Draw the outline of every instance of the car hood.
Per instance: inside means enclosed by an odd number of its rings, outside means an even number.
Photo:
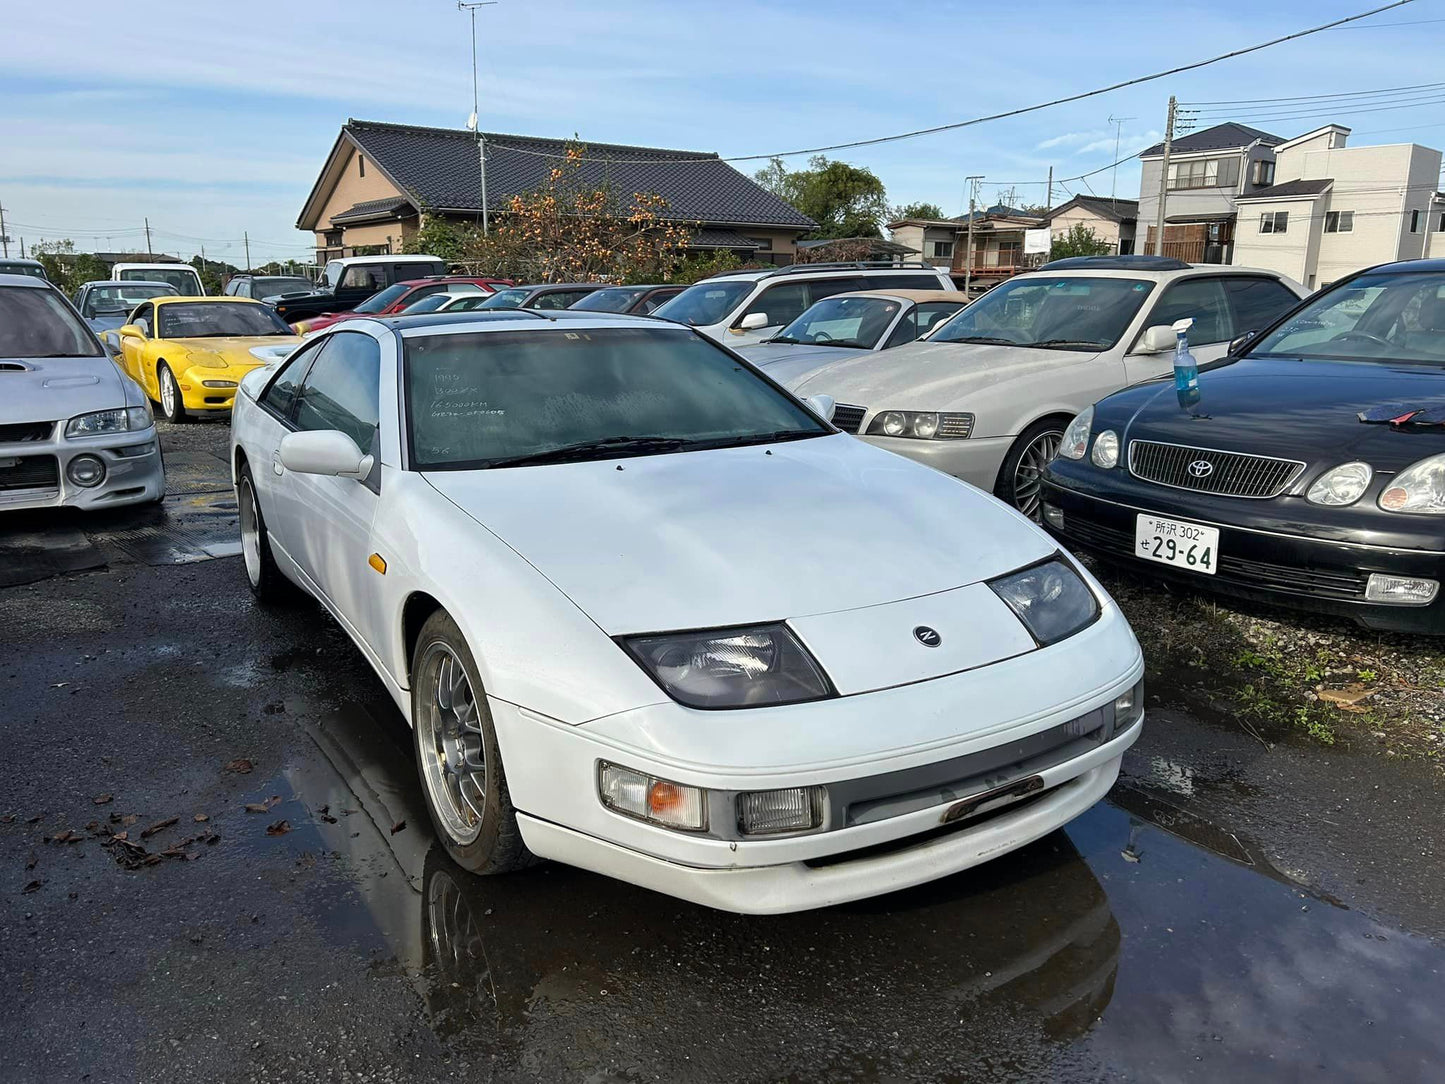
[[[67,419],[79,414],[130,405],[120,371],[108,357],[26,359],[0,358],[0,424]]]
[[[87,323],[97,334],[102,331],[117,329],[127,323],[127,314],[120,313],[112,316],[98,316],[86,319]]]
[[[966,397],[988,387],[1012,381],[1031,381],[1056,372],[1063,366],[1090,362],[1098,353],[993,345],[920,342],[834,362],[803,380],[792,389],[800,395],[830,394],[837,402],[873,409],[918,409],[943,410],[962,405]]]
[[[267,348],[267,353],[271,354],[292,349],[303,341],[300,336],[273,335],[269,336],[224,336],[193,338],[181,338],[165,340],[168,345],[178,346],[190,355],[219,355],[232,364],[259,365],[264,360],[249,353],[254,348]]]
[[[751,447],[508,469],[425,473],[428,482],[532,564],[610,635],[756,623],[845,611],[928,595],[1000,575],[1044,557],[1056,548],[1041,531],[993,498],[954,479],[840,433],[825,437]]]
[[[872,351],[862,348],[834,347],[812,344],[761,343],[740,347],[737,352],[764,371],[777,382],[790,387],[820,368],[846,359],[869,355]]]
[[[1425,456],[1445,451],[1445,431],[1393,430],[1386,424],[1362,424],[1356,415],[1374,406],[1445,407],[1445,370],[1425,366],[1343,362],[1245,359],[1200,372],[1200,401],[1191,411],[1182,410],[1172,381],[1150,382],[1105,400],[1096,409],[1095,429],[1127,423],[1126,437],[1298,459],[1310,462],[1364,460],[1378,470],[1397,470]]]

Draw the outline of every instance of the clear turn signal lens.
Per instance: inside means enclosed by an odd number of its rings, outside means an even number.
[[[604,761],[599,766],[598,784],[599,798],[606,807],[622,814],[664,827],[686,831],[701,831],[707,828],[706,790],[676,783]]]

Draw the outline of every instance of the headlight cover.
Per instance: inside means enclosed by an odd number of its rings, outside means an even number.
[[[1321,475],[1311,486],[1307,493],[1307,500],[1320,505],[1340,507],[1353,504],[1362,496],[1373,477],[1372,467],[1367,463],[1355,461],[1339,465]]]
[[[1105,430],[1095,439],[1091,456],[1091,461],[1100,468],[1111,469],[1117,465],[1119,460],[1119,438],[1113,430]]]
[[[1094,415],[1094,408],[1090,406],[1076,416],[1066,430],[1058,450],[1057,455],[1073,460],[1082,460],[1086,454]]]
[[[229,362],[223,355],[207,350],[188,351],[188,360],[193,365],[206,368],[225,368],[229,366]]]
[[[640,636],[620,638],[620,643],[672,698],[690,707],[709,709],[759,707],[823,699],[834,695],[834,689],[818,664],[784,624]]]
[[[924,412],[886,410],[880,412],[871,420],[866,434],[921,439],[964,439],[970,436],[975,419],[972,413]]]
[[[1100,612],[1098,600],[1082,578],[1061,558],[1056,556],[1029,567],[988,582],[989,586],[1016,615],[1042,647],[1047,646],[1073,635],[1096,620]]]
[[[1379,507],[1388,512],[1439,515],[1445,515],[1445,453],[1416,462],[1397,475],[1383,490],[1378,500]]]
[[[147,406],[107,410],[85,414],[70,419],[65,428],[65,437],[79,437],[146,429],[152,425],[151,413]]]

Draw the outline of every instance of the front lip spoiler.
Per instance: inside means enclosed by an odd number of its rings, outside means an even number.
[[[1204,525],[1226,530],[1244,532],[1268,537],[1294,540],[1314,544],[1352,549],[1394,553],[1418,554],[1424,556],[1445,556],[1445,550],[1418,549],[1411,547],[1383,545],[1359,542],[1348,542],[1325,538],[1315,535],[1306,535],[1244,526],[1239,524],[1214,520],[1189,512],[1169,512],[1097,496],[1060,483],[1058,479],[1047,479],[1045,484],[1073,497],[1085,499],[1148,515],[1176,515]]]

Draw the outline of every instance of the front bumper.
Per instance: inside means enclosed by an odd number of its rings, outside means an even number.
[[[158,435],[153,425],[146,430],[69,439],[60,436],[64,422],[60,422],[50,440],[0,444],[0,511],[52,507],[95,509],[158,500],[165,494],[165,480]],[[104,463],[106,474],[100,483],[89,488],[72,483],[66,472],[72,460],[81,455],[92,455]]]
[[[1435,550],[1321,538],[1287,529],[1247,528],[1225,518],[1230,510],[1257,503],[1153,487],[1146,495],[1133,491],[1107,496],[1083,492],[1055,471],[1044,480],[1043,502],[1062,513],[1062,527],[1046,523],[1050,531],[1071,547],[1082,548],[1165,579],[1199,589],[1347,618],[1372,629],[1445,635],[1445,590],[1426,606],[1374,603],[1364,599],[1370,573],[1429,578],[1445,584],[1445,523]],[[1136,516],[1142,512],[1215,527],[1221,530],[1216,574],[1206,575],[1139,558],[1134,553]],[[1296,530],[1303,532],[1308,525],[1296,523]],[[1401,529],[1420,526],[1401,522]]]
[[[1055,647],[956,675],[829,701],[749,712],[689,713],[675,704],[656,705],[574,727],[494,699],[490,705],[524,839],[534,853],[721,909],[749,913],[774,913],[826,906],[915,885],[972,866],[1041,837],[1084,811],[1113,785],[1123,753],[1138,737],[1143,722],[1114,724],[1113,701],[1142,680],[1143,657],[1112,603],[1100,623]],[[716,803],[704,834],[668,830],[607,810],[597,796],[597,772],[602,760],[716,793],[822,785],[828,792],[824,825],[816,830],[776,836],[744,836]],[[716,738],[695,728],[727,727],[728,737],[709,759],[701,751]],[[955,822],[947,814],[982,794],[997,796]],[[764,730],[787,736],[768,743]],[[1051,664],[1043,656],[1063,647]],[[689,749],[685,729],[698,739]]]
[[[232,410],[238,386],[245,375],[266,364],[260,361],[250,365],[233,364],[224,368],[214,368],[202,366],[191,366],[176,375],[186,410],[196,412]],[[205,381],[231,383],[229,387],[207,387]]]
[[[1014,440],[1009,437],[927,440],[869,435],[859,437],[875,446],[909,458],[967,482],[986,492],[993,492],[1004,459]]]

